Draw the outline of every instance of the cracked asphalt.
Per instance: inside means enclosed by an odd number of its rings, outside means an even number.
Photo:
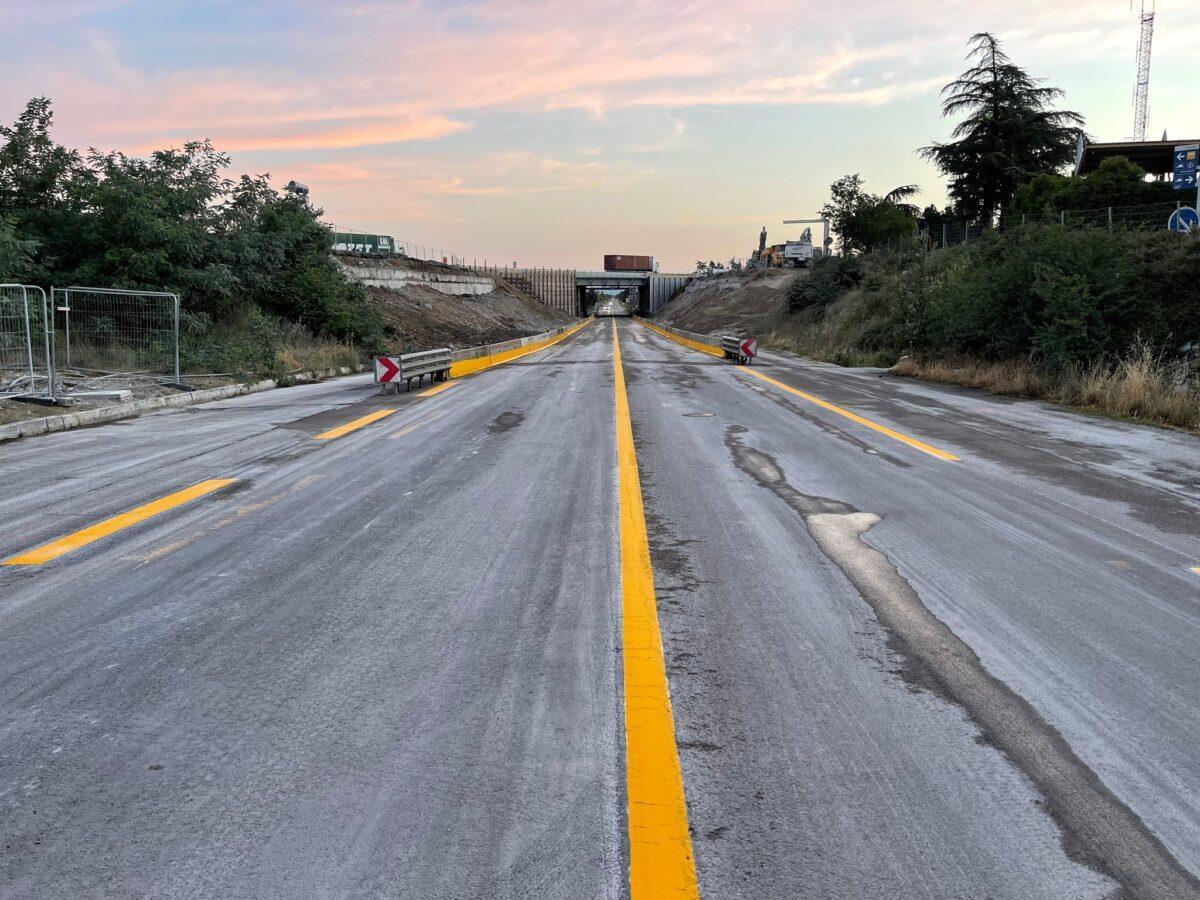
[[[0,567],[0,895],[542,897],[629,896],[612,325],[602,320],[547,350],[462,380],[435,395],[382,396],[360,376],[0,445],[0,559],[12,557],[211,478],[232,483],[35,565]],[[1071,898],[1200,896],[1200,573],[1200,441],[1191,436],[1091,418],[1035,404],[764,353],[754,371],[958,458],[940,459],[624,319],[618,325],[696,878],[703,897]],[[386,409],[388,414],[331,441],[315,436]]]

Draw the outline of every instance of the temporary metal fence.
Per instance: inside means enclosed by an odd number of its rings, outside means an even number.
[[[72,286],[52,289],[54,313],[54,362],[59,372],[86,375],[141,375],[180,383],[179,339],[180,301],[174,293]]]
[[[36,286],[13,284],[0,284],[0,394],[54,397],[53,351],[53,330],[46,326],[51,317],[46,291]]]

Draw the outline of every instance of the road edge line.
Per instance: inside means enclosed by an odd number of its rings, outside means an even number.
[[[552,338],[493,354],[463,360],[451,361],[450,376],[454,379],[474,374],[546,349],[570,337],[592,322],[594,318],[588,318]]]
[[[839,415],[913,448],[944,461],[961,461],[960,457],[897,431],[823,399],[747,367],[739,369],[739,374],[749,375],[793,394],[824,409]],[[722,352],[667,332],[639,319],[639,323],[658,334],[684,346],[715,356],[722,357]]]

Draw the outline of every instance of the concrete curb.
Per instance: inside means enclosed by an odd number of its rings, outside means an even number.
[[[274,389],[280,387],[279,380],[285,380],[287,384],[316,382],[335,377],[357,374],[367,370],[364,366],[333,368],[254,382],[223,386],[163,397],[155,397],[70,413],[11,423],[0,427],[0,442],[134,417],[153,411],[179,408],[227,399],[231,397]]]

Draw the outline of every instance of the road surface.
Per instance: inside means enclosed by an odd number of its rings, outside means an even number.
[[[0,446],[0,839],[0,895],[619,897],[1013,897],[1200,896],[1200,443],[1193,437],[768,353],[745,369],[682,346],[632,320],[597,321],[553,347],[435,389],[382,397],[365,377],[300,386]]]

